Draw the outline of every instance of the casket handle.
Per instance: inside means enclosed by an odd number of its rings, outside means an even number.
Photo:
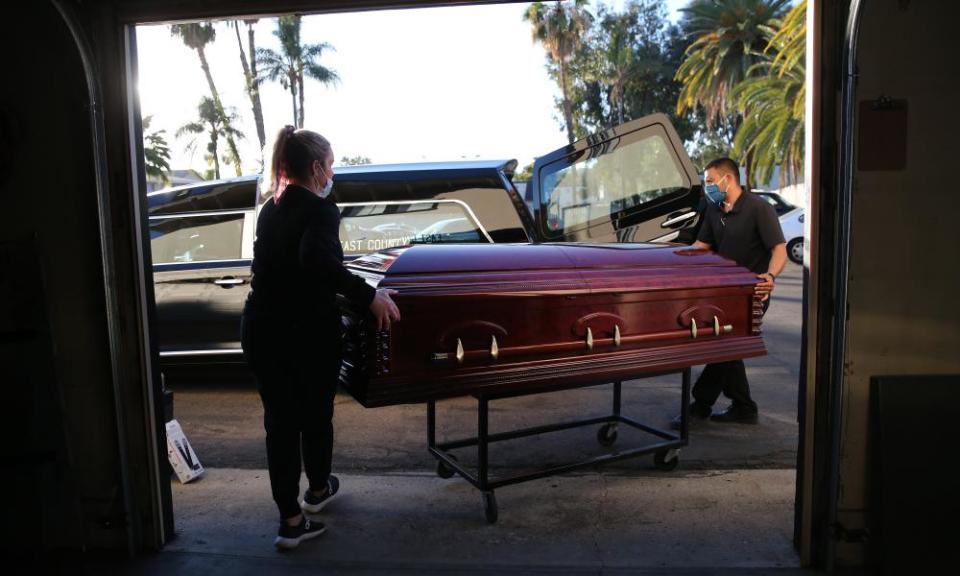
[[[465,355],[461,340],[462,339],[458,338],[457,339],[456,357],[458,364],[462,364],[464,360]]]
[[[495,335],[491,335],[491,340],[490,355],[493,360],[497,360],[499,353],[498,343]]]
[[[592,351],[593,349],[594,342],[591,328],[587,326],[586,333],[586,346],[588,351]]]
[[[733,326],[729,324],[721,326],[720,322],[717,316],[714,316],[714,332],[715,336],[719,336],[723,333],[729,333],[733,331]]]
[[[614,345],[615,347],[619,347],[621,343],[621,337],[620,330],[618,325],[615,325],[614,334]]]
[[[734,330],[732,324],[721,325],[718,317],[715,315],[713,318],[713,332],[715,336],[720,336],[721,334],[730,333]],[[695,318],[690,318],[690,333],[692,338],[695,339],[698,337],[698,327]]]

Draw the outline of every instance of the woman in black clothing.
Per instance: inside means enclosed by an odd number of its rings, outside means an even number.
[[[278,135],[272,155],[272,198],[263,205],[257,223],[251,288],[242,317],[242,344],[245,356],[256,378],[263,406],[269,473],[273,496],[282,518],[275,544],[281,548],[294,548],[303,540],[320,535],[325,529],[322,523],[308,521],[302,512],[317,513],[338,491],[339,481],[330,474],[333,440],[332,416],[341,358],[341,321],[335,294],[342,294],[362,309],[369,308],[379,329],[389,329],[390,322],[399,320],[399,311],[389,296],[392,291],[376,290],[342,266],[343,254],[338,235],[340,215],[336,204],[327,198],[331,188],[333,155],[329,142],[316,132],[286,126]],[[298,502],[301,456],[309,483],[302,502]]]

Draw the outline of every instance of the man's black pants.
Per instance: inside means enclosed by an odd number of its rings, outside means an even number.
[[[698,406],[709,407],[713,406],[721,394],[732,400],[732,404],[739,409],[756,412],[758,408],[750,393],[749,383],[746,376],[744,362],[739,360],[707,364],[693,387],[692,395]],[[764,302],[763,307],[764,315],[769,306],[770,299]]]
[[[299,515],[301,510],[298,500],[300,487],[301,459],[312,491],[325,490],[330,473],[334,435],[332,420],[340,363],[340,342],[330,334],[323,340],[318,340],[316,328],[312,335],[286,326],[282,328],[245,317],[242,330],[243,349],[248,363],[257,379],[258,390],[263,404],[267,455],[272,494],[282,519]]]
[[[692,393],[694,399],[699,406],[710,407],[715,403],[721,393],[732,400],[734,406],[750,411],[757,411],[757,406],[751,397],[743,360],[732,361],[710,364],[706,366],[694,385]]]

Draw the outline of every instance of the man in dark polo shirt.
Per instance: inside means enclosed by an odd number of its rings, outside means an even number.
[[[757,274],[761,281],[756,287],[756,292],[762,294],[765,313],[778,274],[782,271],[787,259],[785,243],[779,221],[772,206],[739,185],[739,166],[730,158],[720,158],[709,163],[705,170],[705,193],[707,200],[707,210],[694,247],[712,250]],[[718,422],[757,423],[758,407],[751,397],[743,360],[707,364],[693,387],[689,423],[694,424],[707,419]],[[721,392],[733,402],[724,412],[712,414],[712,407]],[[673,421],[673,428],[679,428],[679,417]]]

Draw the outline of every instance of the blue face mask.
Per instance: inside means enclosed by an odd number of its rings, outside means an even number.
[[[719,205],[726,199],[726,192],[720,190],[719,186],[719,182],[711,184],[706,184],[704,187],[704,192],[709,200]]]

